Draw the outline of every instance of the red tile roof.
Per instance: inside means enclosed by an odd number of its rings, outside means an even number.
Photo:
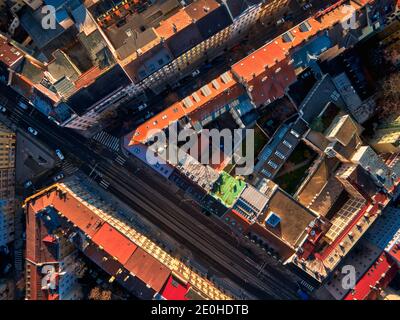
[[[209,108],[214,109],[240,96],[244,91],[234,78],[231,72],[227,72],[212,81],[183,100],[172,105],[163,111],[142,124],[131,133],[129,134],[130,140],[130,145],[146,142],[149,138],[159,131],[165,129],[172,123],[177,121],[186,115],[191,114],[204,108]],[[206,85],[209,91],[204,91]],[[224,81],[223,78],[228,79],[228,81]]]
[[[0,61],[8,67],[12,67],[18,62],[23,59],[24,56],[22,52],[13,46],[8,43],[7,39],[6,39],[1,36],[0,37]]]
[[[168,300],[188,300],[185,296],[189,290],[190,286],[189,284],[184,284],[186,285],[179,283],[176,279],[175,281],[172,275],[171,275],[168,280],[161,292],[160,292],[163,297]]]
[[[110,225],[107,223],[105,223],[92,238],[93,242],[100,246],[111,255],[116,258],[117,258],[120,263],[125,264],[136,249],[137,247],[133,242],[116,230]]]
[[[171,273],[171,270],[168,268],[142,249],[138,248],[127,261],[124,267],[143,281],[156,291],[159,292],[167,280]]]
[[[285,88],[296,80],[294,69],[291,64],[289,56],[292,49],[301,45],[324,30],[328,29],[340,21],[349,13],[334,5],[318,18],[312,17],[284,33],[246,57],[232,66],[232,71],[241,82],[248,85],[256,105],[260,105],[269,99],[272,101],[279,97],[283,96]],[[360,5],[352,1],[350,3],[355,9],[359,9]],[[364,0],[359,2],[363,6],[372,0]],[[290,35],[285,41],[284,35]],[[305,24],[310,27],[304,28]]]
[[[398,268],[397,267],[384,252],[376,261],[372,267],[365,273],[357,283],[354,289],[350,293],[345,296],[344,300],[369,300],[376,299],[378,295],[381,288],[385,288],[395,276]]]

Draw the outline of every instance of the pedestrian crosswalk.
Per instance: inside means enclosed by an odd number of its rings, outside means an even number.
[[[118,155],[115,159],[116,162],[122,166],[124,165],[127,159],[120,155]]]
[[[112,150],[117,151],[120,149],[119,140],[117,137],[115,137],[104,131],[101,131],[92,137],[92,139],[97,141],[107,147]]]
[[[78,169],[78,168],[71,163],[67,161],[63,161],[61,165],[63,171],[65,175],[71,175],[75,173]]]
[[[303,280],[300,281],[302,282],[300,282],[302,286],[303,286],[309,290],[311,293],[314,289],[314,287],[310,285],[310,284]]]

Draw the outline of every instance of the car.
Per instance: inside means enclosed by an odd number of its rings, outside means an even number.
[[[147,120],[153,116],[155,114],[153,112],[149,112],[145,115],[144,119]]]
[[[192,77],[195,77],[199,75],[200,73],[200,72],[198,69],[192,72]]]
[[[148,104],[147,106],[147,103],[144,103],[140,105],[139,104],[138,111],[141,111],[147,108]]]
[[[304,10],[308,10],[312,8],[313,7],[312,3],[307,3],[301,8]]]
[[[30,180],[26,181],[24,184],[24,188],[28,189],[30,187],[33,185],[33,182]]]
[[[280,19],[276,22],[277,27],[278,26],[282,24],[285,23],[286,19],[285,21],[285,18],[282,18]]]
[[[18,104],[18,106],[24,110],[27,110],[28,109],[28,105],[21,101],[19,101]]]
[[[38,131],[31,127],[28,127],[28,131],[33,135],[36,136],[38,133]]]
[[[64,178],[64,174],[62,173],[59,174],[55,176],[54,178],[53,176],[53,181],[56,182]]]
[[[59,150],[61,149],[56,149],[55,152],[57,156],[58,156],[60,160],[64,160],[65,158],[61,151]]]
[[[0,111],[3,113],[5,113],[7,110],[5,107],[0,105]]]
[[[9,272],[11,270],[12,266],[12,264],[10,263],[8,263],[3,270],[3,274],[4,272],[5,274]]]

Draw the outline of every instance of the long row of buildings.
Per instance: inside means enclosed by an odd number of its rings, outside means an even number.
[[[80,130],[85,130],[91,127],[122,103],[142,94],[147,90],[158,92],[167,85],[172,85],[193,71],[199,64],[218,55],[247,35],[250,28],[262,17],[273,20],[283,15],[287,9],[288,0],[260,1],[228,1],[202,0],[183,2],[175,0],[143,1],[122,1],[112,6],[106,1],[87,1],[73,0],[65,1],[48,0],[44,1],[27,1],[28,5],[21,5],[14,13],[20,27],[27,31],[28,37],[20,44],[2,37],[1,50],[5,52],[5,58],[1,58],[1,78],[20,93],[38,109],[60,125]],[[55,20],[53,26],[43,29],[42,20],[46,19],[41,10],[46,4],[55,7]]]
[[[368,106],[359,96],[345,73],[330,75],[320,68],[321,61],[329,61],[380,30],[399,12],[399,4],[394,1],[339,1],[334,5],[304,21],[252,53],[206,85],[142,124],[125,137],[125,149],[143,161],[148,160],[149,151],[161,161],[152,168],[185,190],[207,210],[217,215],[234,232],[249,239],[273,255],[312,287],[317,287],[326,282],[390,202],[396,197],[400,174],[396,155],[388,158],[361,141],[361,124],[369,118]],[[310,70],[316,81],[298,103],[294,102],[298,111],[298,116],[280,127],[258,156],[252,178],[234,177],[223,170],[227,163],[223,157],[219,165],[204,165],[188,154],[181,156],[178,164],[169,161],[159,149],[151,150],[154,136],[161,131],[168,132],[171,122],[181,130],[191,128],[200,136],[201,132],[224,114],[230,114],[238,129],[249,127],[253,123],[245,116],[260,108],[265,108],[289,93],[290,86],[299,81],[298,76],[305,70]],[[315,156],[300,184],[290,194],[272,181],[299,144],[305,145]]]
[[[26,250],[26,299],[35,300],[73,300],[82,298],[82,286],[79,280],[82,276],[82,271],[89,262],[93,264],[90,269],[105,272],[107,284],[116,284],[134,297],[146,300],[156,299],[189,300],[215,299],[219,300],[232,299],[232,295],[224,293],[197,271],[193,270],[143,233],[141,224],[124,208],[108,200],[104,200],[99,193],[79,178],[72,178],[60,184],[54,185],[32,196],[25,201],[27,227]]]

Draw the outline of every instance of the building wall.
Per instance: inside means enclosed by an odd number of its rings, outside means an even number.
[[[15,134],[4,125],[0,124],[0,245],[4,245],[12,241],[13,241],[15,206]]]

